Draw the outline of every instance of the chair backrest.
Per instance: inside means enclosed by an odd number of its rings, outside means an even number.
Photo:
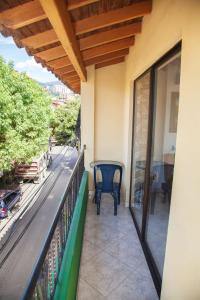
[[[117,180],[118,186],[119,191],[121,187],[122,175],[122,167],[118,165],[112,164],[98,164],[94,166],[94,178],[95,188],[97,187],[98,179],[97,177],[100,177],[102,186],[101,188],[102,192],[107,193],[109,193],[113,191],[113,183],[115,183],[116,172],[118,171],[119,175],[119,180]],[[97,176],[99,175],[99,170],[101,175],[102,176]]]
[[[151,187],[152,190],[162,190],[162,184],[167,182],[173,175],[173,165],[166,164],[164,163],[160,163],[162,164],[155,165],[153,166],[152,171],[153,179]]]

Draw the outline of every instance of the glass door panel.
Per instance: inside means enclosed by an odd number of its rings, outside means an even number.
[[[146,160],[147,150],[148,127],[149,109],[150,83],[150,72],[148,72],[139,78],[135,82],[135,92],[134,102],[133,131],[132,164],[131,193],[131,197],[130,206],[134,213],[135,218],[139,229],[141,230],[142,226],[143,208],[144,185],[145,177]]]
[[[148,201],[149,208],[148,209],[146,235],[146,241],[155,262],[160,275],[162,279],[166,242],[170,207],[175,155],[176,147],[176,139],[179,99],[180,60],[180,54],[178,54],[172,58],[155,70],[155,94],[154,109],[153,132],[152,151],[150,173],[150,185]]]

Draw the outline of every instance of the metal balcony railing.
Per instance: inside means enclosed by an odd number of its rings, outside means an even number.
[[[54,298],[57,283],[64,253],[66,246],[74,212],[76,204],[81,181],[84,171],[84,151],[82,151],[73,170],[67,187],[63,198],[61,202],[51,228],[50,229],[43,248],[34,269],[28,285],[25,290],[22,299],[24,300],[28,300],[32,299],[36,300],[41,299],[50,300]]]

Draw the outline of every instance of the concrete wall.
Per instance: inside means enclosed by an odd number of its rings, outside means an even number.
[[[129,176],[130,156],[132,107],[133,97],[132,92],[133,80],[135,79],[178,42],[182,39],[181,72],[179,110],[179,117],[178,122],[175,167],[168,234],[164,272],[161,300],[195,300],[200,299],[200,241],[199,237],[200,221],[199,213],[200,209],[199,189],[200,183],[199,169],[200,163],[200,142],[199,138],[200,118],[200,97],[199,99],[200,76],[200,1],[196,0],[155,0],[153,3],[153,12],[148,16],[144,17],[143,23],[142,34],[136,37],[135,45],[131,50],[126,62],[126,80],[124,104],[124,120],[130,120],[124,123],[124,160],[126,164],[127,185],[129,181]]]

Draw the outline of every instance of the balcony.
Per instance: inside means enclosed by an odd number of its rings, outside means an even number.
[[[79,277],[78,294],[77,300],[100,300],[104,299],[109,300],[119,300],[124,299],[128,300],[139,299],[154,300],[158,299],[156,291],[142,250],[129,209],[124,207],[122,203],[118,208],[118,215],[114,217],[113,210],[113,198],[109,195],[105,194],[102,200],[101,212],[100,216],[96,216],[96,206],[90,199],[88,202],[81,262]]]
[[[157,295],[133,222],[129,209],[122,204],[118,208],[118,215],[114,216],[113,198],[109,195],[105,193],[102,199],[101,213],[98,217],[96,214],[96,206],[90,198],[88,201],[88,174],[84,169],[84,154],[82,151],[73,171],[64,195],[43,247],[34,268],[31,277],[26,281],[28,282],[21,299],[62,299],[60,298],[83,300],[104,299],[108,300],[117,299],[139,299],[143,299],[154,300],[158,299]]]
[[[68,7],[64,7],[66,1],[10,1],[8,5],[1,1],[1,32],[6,35],[13,35],[20,46],[23,42],[28,52],[77,93],[81,92],[81,143],[87,145],[85,156],[85,168],[90,172],[90,162],[94,160],[109,159],[120,161],[125,165],[123,186],[125,193],[124,199],[127,205],[131,197],[138,193],[136,184],[133,190],[129,182],[134,178],[131,158],[134,154],[135,129],[138,124],[135,117],[138,115],[142,120],[140,128],[144,126],[144,120],[148,121],[146,129],[141,131],[148,134],[146,141],[147,163],[142,181],[146,183],[144,207],[138,196],[135,204],[133,196],[130,205],[140,209],[139,221],[140,237],[149,255],[157,280],[162,300],[177,300],[200,299],[200,271],[199,213],[200,209],[199,192],[199,183],[200,147],[198,130],[200,126],[199,76],[200,62],[199,56],[200,48],[199,38],[200,20],[199,15],[200,1],[148,1],[67,1]],[[114,218],[111,200],[104,197],[101,215],[96,217],[95,207],[89,199],[86,220],[83,253],[82,257],[78,290],[78,300],[82,299],[153,299],[155,293],[151,279],[128,209],[120,207],[118,216]],[[60,294],[70,300],[76,299],[76,287],[78,282],[80,253],[84,224],[88,173],[84,173],[81,190],[77,199],[80,179],[78,183],[74,172],[57,217],[26,290],[23,299],[61,299]],[[165,229],[166,245],[166,252],[160,273],[154,260],[158,252],[162,254],[160,241],[155,243],[154,234],[147,236],[148,220],[150,220],[151,231],[161,240],[163,235],[158,235],[154,228],[156,212],[154,197],[152,208],[155,213],[149,213],[150,198],[148,193],[150,185],[157,176],[150,177],[150,168],[156,161],[160,162],[165,158],[174,157],[174,148],[177,156],[171,161],[174,166],[173,185],[169,190],[171,199],[162,203],[170,204],[168,232]],[[180,72],[173,75],[173,84],[165,85],[169,77],[166,62],[172,63],[171,54],[180,56],[181,61],[177,61],[172,69],[179,66]],[[138,95],[138,103],[144,106],[138,91],[147,98],[147,104],[143,118],[135,100]],[[174,139],[177,134],[176,148],[169,146]],[[178,112],[178,118],[173,118],[172,107]],[[91,173],[89,179],[89,190],[93,189]],[[140,80],[149,74],[148,85],[145,79],[142,85]],[[173,52],[182,44],[180,54]],[[141,135],[138,135],[138,144],[142,146]],[[176,104],[177,98],[180,103],[180,110]],[[61,240],[54,238],[56,232]],[[157,203],[164,198],[158,196]],[[133,31],[127,34],[127,27]],[[158,209],[156,216],[160,217]],[[47,21],[52,27],[48,28]],[[173,123],[177,125],[175,131]],[[74,8],[73,2],[77,2]],[[151,155],[155,151],[156,156]]]

